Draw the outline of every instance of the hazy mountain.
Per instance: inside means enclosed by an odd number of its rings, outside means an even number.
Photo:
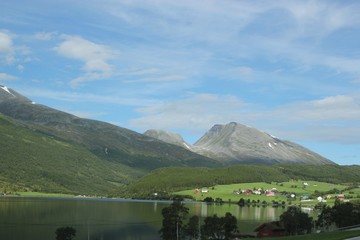
[[[145,132],[144,135],[146,135],[168,143],[180,146],[190,150],[192,150],[192,145],[186,142],[185,142],[181,135],[177,133],[173,133],[168,131],[155,129],[150,129]]]
[[[236,163],[259,164],[294,163],[299,164],[334,164],[333,162],[299,145],[289,141],[285,141],[253,128],[237,123],[233,122],[225,125],[215,125],[199,140],[194,145],[196,152],[200,154],[232,164]]]

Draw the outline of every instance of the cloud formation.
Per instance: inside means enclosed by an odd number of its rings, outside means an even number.
[[[0,30],[0,62],[2,62],[5,64],[11,64],[15,61],[14,54],[13,42],[11,36],[5,32],[1,32]]]
[[[112,66],[107,62],[115,57],[114,51],[112,51],[109,47],[99,44],[93,42],[80,37],[74,36],[65,36],[65,40],[55,48],[56,52],[61,55],[65,57],[73,59],[78,60],[84,63],[83,67],[80,69],[86,73],[74,79],[70,83],[71,87],[76,87],[86,82],[104,79],[112,75]]]
[[[360,143],[358,136],[359,132],[358,124],[360,121],[360,99],[349,96],[342,95],[325,97],[326,98],[310,101],[296,102],[270,109],[266,109],[262,106],[245,102],[234,96],[207,94],[194,94],[186,98],[181,100],[166,102],[159,105],[138,109],[143,116],[130,121],[130,125],[137,128],[145,130],[152,128],[179,129],[187,129],[195,133],[202,133],[206,131],[213,125],[217,123],[226,123],[234,121],[258,127],[285,139],[293,139],[299,141],[319,141],[345,143]]]
[[[179,99],[181,100],[163,102],[156,105],[140,108],[136,111],[144,116],[142,117],[130,120],[130,125],[145,130],[150,128],[165,129],[187,129],[194,132],[202,132],[206,129],[208,129],[215,123],[221,123],[233,121],[241,116],[248,104],[233,96],[210,94],[191,94],[187,98]]]
[[[4,73],[0,73],[0,81],[7,81],[16,80],[17,78],[18,77],[14,76]]]

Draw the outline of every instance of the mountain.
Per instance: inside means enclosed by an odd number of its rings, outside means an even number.
[[[67,193],[93,195],[107,195],[132,182],[144,175],[143,171],[136,170],[123,164],[106,161],[96,156],[82,147],[29,128],[23,124],[16,121],[0,113],[0,191],[5,193],[13,191],[33,191]]]
[[[1,157],[1,166],[14,166],[5,171],[0,175],[0,184],[3,178],[16,184],[16,179],[10,176],[18,176],[23,186],[36,182],[34,176],[42,178],[41,183],[53,183],[52,189],[61,189],[59,185],[71,192],[81,192],[81,185],[86,184],[84,180],[96,176],[102,184],[109,182],[113,183],[102,189],[96,188],[100,193],[108,192],[110,186],[122,186],[156,168],[172,166],[213,167],[222,166],[219,162],[187,150],[181,147],[163,142],[139,133],[104,122],[80,118],[75,116],[34,102],[11,89],[0,85],[0,106],[1,128],[0,134],[2,138],[0,145]],[[79,165],[83,169],[79,173],[84,178],[78,187],[72,186],[76,181],[68,176],[77,176],[76,169]],[[34,162],[41,171],[34,173],[33,166]],[[21,167],[22,171],[18,172],[17,166]]]
[[[232,164],[238,163],[255,164],[264,164],[268,165],[280,163],[313,164],[313,165],[326,164],[334,164],[333,162],[312,151],[292,142],[283,140],[261,131],[238,123],[233,122],[225,125],[215,125],[202,137],[194,145],[197,153]]]
[[[311,165],[328,164],[334,164],[333,162],[297,144],[277,138],[259,130],[237,123],[233,122],[225,125],[218,124],[214,126],[202,137],[193,145],[188,144],[182,139],[180,135],[174,135],[168,132],[157,130],[151,130],[149,135],[163,141],[185,147],[199,154],[218,160],[227,165],[240,164],[259,164],[270,165],[280,163],[311,164]]]
[[[193,145],[186,143],[180,135],[160,130],[150,130],[142,134],[104,122],[81,118],[34,102],[10,88],[0,85],[0,193],[9,190],[25,190],[51,192],[73,193],[106,195],[125,187],[155,169],[166,167],[197,167],[216,168],[232,164],[264,164],[268,165],[278,163],[332,164],[334,163],[296,144],[276,138],[270,135],[237,123],[230,123],[226,125],[216,125],[211,129],[197,142]]]
[[[189,150],[192,150],[192,146],[189,143],[185,142],[181,135],[177,133],[173,133],[168,131],[163,130],[151,129],[144,132],[144,135],[172,144],[180,146],[185,148]]]

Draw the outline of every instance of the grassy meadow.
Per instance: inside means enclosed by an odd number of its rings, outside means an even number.
[[[175,194],[190,196],[199,201],[200,201],[207,197],[210,197],[214,199],[219,198],[223,199],[223,201],[228,201],[237,202],[241,198],[253,200],[257,201],[257,200],[270,202],[273,200],[280,202],[287,201],[287,197],[282,195],[277,195],[269,197],[264,195],[255,195],[235,194],[234,192],[240,191],[246,189],[262,188],[264,190],[276,188],[280,192],[284,192],[293,193],[297,196],[295,200],[292,201],[295,203],[300,203],[300,195],[306,194],[310,196],[316,192],[314,191],[323,192],[327,192],[336,189],[342,191],[349,186],[344,185],[320,182],[316,181],[305,181],[308,185],[304,188],[304,181],[288,181],[289,182],[274,183],[276,182],[269,183],[261,182],[249,183],[245,183],[222,185],[218,185],[211,187],[206,188],[208,191],[208,193],[201,193],[201,188],[199,193],[195,193],[195,189],[191,189],[182,191],[175,192]],[[346,196],[351,195],[355,198],[359,197],[360,187],[343,192]],[[312,201],[303,202],[304,206],[308,204],[312,205],[317,203],[316,198]],[[334,198],[338,194],[328,194],[332,196],[332,199],[328,200],[329,204],[333,202]]]

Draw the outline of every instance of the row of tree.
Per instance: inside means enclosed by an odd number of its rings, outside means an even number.
[[[321,214],[320,214],[316,223],[317,226],[327,230],[334,225],[338,228],[342,228],[346,227],[360,224],[360,201],[341,203],[338,198],[335,202],[334,206],[330,207],[331,206],[325,206],[322,210]]]
[[[224,217],[219,217],[216,215],[210,217],[206,217],[202,223],[198,216],[193,216],[189,219],[187,224],[184,222],[189,211],[187,207],[179,201],[174,201],[170,206],[165,208],[162,210],[163,220],[163,225],[159,232],[163,240],[194,239],[232,239],[239,234],[237,226],[237,220],[230,212],[226,213]],[[336,225],[338,228],[360,224],[360,202],[349,203],[351,202],[343,203],[336,201],[334,207],[327,207],[323,208],[321,213],[315,223],[313,220],[307,213],[302,212],[300,207],[294,206],[290,206],[280,217],[280,223],[283,227],[287,235],[299,235],[311,233],[312,228],[315,224],[319,227],[328,228],[332,225]]]
[[[200,220],[198,216],[193,216],[189,219],[187,224],[183,223],[189,210],[181,201],[174,201],[170,206],[163,209],[162,212],[163,218],[162,227],[159,232],[163,240],[195,239],[230,239],[234,234],[238,233],[237,220],[231,213],[227,212],[224,217],[219,217],[216,215],[209,217],[205,217],[203,225],[200,224]]]

